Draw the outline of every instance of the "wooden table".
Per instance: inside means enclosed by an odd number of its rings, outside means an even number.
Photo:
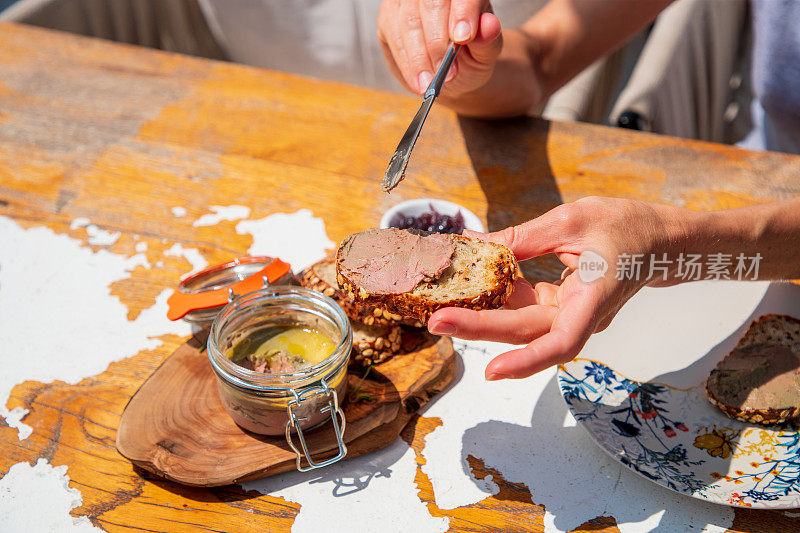
[[[83,242],[83,246],[130,258],[137,242],[146,242],[150,269],[140,265],[108,287],[134,320],[155,303],[157,296],[191,268],[185,258],[163,254],[176,243],[194,248],[211,264],[245,253],[253,237],[235,232],[233,220],[201,228],[191,224],[212,205],[246,205],[253,219],[306,208],[324,220],[328,237],[336,242],[349,233],[375,225],[383,211],[400,200],[426,196],[447,198],[477,212],[492,230],[529,219],[561,203],[589,195],[619,196],[672,203],[698,209],[730,208],[800,194],[800,158],[774,153],[753,153],[730,147],[589,125],[529,119],[495,122],[462,119],[441,107],[434,108],[412,158],[405,182],[389,196],[377,186],[394,146],[418,105],[417,99],[257,69],[163,53],[6,23],[0,26],[0,213],[26,229],[45,227]],[[7,406],[31,410],[24,422],[35,430],[25,441],[0,421],[0,478],[15,464],[45,458],[53,465],[67,465],[72,487],[82,492],[82,505],[71,512],[106,530],[180,531],[204,527],[209,530],[288,529],[302,508],[292,501],[231,486],[212,489],[188,488],[140,475],[114,449],[115,430],[124,405],[155,367],[183,341],[177,335],[162,335],[155,349],[141,350],[74,385],[29,381],[15,385]],[[500,492],[476,503],[451,510],[438,507],[430,480],[423,469],[425,437],[443,421],[420,416],[401,435],[417,456],[416,491],[432,517],[448,517],[452,530],[542,530],[543,510],[523,484],[510,481],[478,456],[465,459],[476,480],[492,476]],[[800,529],[800,520],[792,514],[735,509],[732,531],[792,531]],[[101,229],[121,233],[112,245],[91,245],[76,217],[86,217]],[[579,530],[617,531],[615,515],[590,518]],[[527,274],[548,279],[558,274],[557,264],[547,259],[527,267]],[[170,211],[173,206],[185,206],[190,216],[177,218]]]

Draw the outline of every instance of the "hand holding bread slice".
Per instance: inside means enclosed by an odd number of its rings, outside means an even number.
[[[353,300],[386,309],[390,312],[425,323],[435,311],[447,307],[459,307],[477,310],[501,308],[512,292],[518,269],[514,254],[503,245],[458,235],[435,234],[414,230],[389,229],[370,229],[348,236],[339,246],[336,257],[336,270],[339,287]]]

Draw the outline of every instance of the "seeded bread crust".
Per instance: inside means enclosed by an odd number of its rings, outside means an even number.
[[[370,326],[396,326],[402,324],[421,328],[422,324],[415,320],[405,320],[400,315],[378,307],[357,302],[337,287],[335,260],[332,256],[322,260],[312,265],[302,272],[298,280],[301,286],[321,292],[335,300],[352,320]]]
[[[518,266],[513,254],[508,248],[502,245],[458,235],[447,235],[454,241],[455,247],[450,266],[436,280],[420,282],[411,292],[399,294],[371,294],[357,285],[342,273],[341,264],[342,244],[346,243],[352,236],[344,240],[337,251],[336,264],[338,285],[350,299],[384,309],[391,313],[426,324],[433,312],[446,307],[461,307],[475,310],[496,309],[504,304],[513,290],[513,283],[518,274]]]
[[[402,335],[402,326],[370,326],[352,321],[353,331],[353,349],[350,361],[351,365],[367,367],[373,364],[382,363],[398,353],[401,347]]]
[[[800,320],[787,315],[768,314],[754,321],[742,339],[737,343],[737,349],[763,343],[768,344],[786,346],[790,348],[794,354],[800,356]],[[746,422],[767,425],[781,424],[800,420],[800,391],[798,391],[798,405],[779,409],[743,409],[725,402],[724,398],[717,397],[709,384],[719,370],[715,367],[705,384],[706,392],[711,404],[718,408],[729,417]]]

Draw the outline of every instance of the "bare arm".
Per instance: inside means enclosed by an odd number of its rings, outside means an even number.
[[[787,280],[800,279],[800,197],[799,198],[722,211],[699,212],[693,215],[694,220],[692,224],[696,237],[690,240],[706,246],[710,251],[737,255],[741,253],[751,257],[760,254],[759,278],[766,280]]]

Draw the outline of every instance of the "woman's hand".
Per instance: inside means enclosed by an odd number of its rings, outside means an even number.
[[[390,0],[384,0],[380,7],[378,22],[378,37],[390,68],[399,81],[410,91],[421,94],[426,90],[445,54],[450,41],[466,46],[459,54],[450,69],[443,92],[444,96],[456,96],[481,88],[490,78],[502,47],[500,22],[491,12],[489,0]]]
[[[488,364],[485,373],[488,380],[526,377],[553,365],[567,362],[577,355],[591,335],[606,328],[624,303],[646,284],[668,285],[676,282],[675,267],[651,277],[649,259],[653,253],[659,259],[665,252],[673,261],[685,249],[689,221],[698,213],[684,209],[630,200],[591,197],[560,206],[527,223],[487,235],[475,234],[470,235],[507,245],[521,261],[553,251],[567,267],[561,281],[554,283],[537,283],[534,287],[521,278],[504,309],[477,312],[459,308],[446,308],[433,314],[428,325],[430,332],[473,340],[477,339],[528,345],[499,355]],[[617,280],[617,261],[621,254],[642,254],[641,276]],[[586,259],[598,259],[592,253],[599,255],[609,265],[604,275],[592,281],[584,281],[578,268],[581,255]]]

